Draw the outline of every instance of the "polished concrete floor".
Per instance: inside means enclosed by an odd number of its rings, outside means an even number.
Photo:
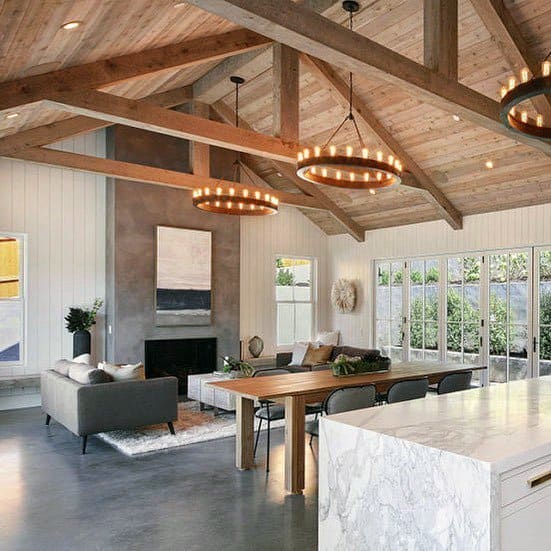
[[[283,431],[279,429],[273,431],[270,475],[266,477],[264,472],[265,442],[261,440],[256,470],[240,472],[233,467],[235,439],[231,438],[188,446],[178,450],[131,459],[126,457],[95,437],[89,438],[87,455],[81,457],[78,439],[55,422],[48,429],[38,408],[0,412],[0,550],[78,550],[186,550],[263,550],[311,550],[317,547],[317,472],[315,452],[306,445],[306,489],[303,496],[287,496],[283,489]]]

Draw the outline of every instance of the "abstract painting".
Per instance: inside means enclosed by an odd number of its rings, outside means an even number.
[[[209,325],[211,321],[211,294],[212,236],[210,231],[194,230],[157,226],[156,295],[156,322],[157,326],[192,325]]]

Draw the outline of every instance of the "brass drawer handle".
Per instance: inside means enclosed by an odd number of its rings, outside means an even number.
[[[551,480],[551,471],[549,471],[545,473],[536,477],[532,478],[527,481],[529,486],[533,488],[546,482]]]

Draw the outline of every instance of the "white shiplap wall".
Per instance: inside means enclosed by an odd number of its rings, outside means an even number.
[[[265,346],[263,355],[275,354],[276,318],[274,277],[275,279],[275,259],[278,254],[289,255],[304,255],[317,258],[319,315],[317,324],[319,329],[326,329],[327,255],[327,236],[307,218],[295,208],[281,207],[278,215],[266,217],[243,217],[241,221],[241,284],[240,335],[245,344],[253,335],[258,335],[264,340]]]
[[[327,304],[328,320],[332,328],[341,330],[343,342],[358,345],[372,345],[372,322],[373,292],[372,279],[373,259],[395,258],[528,246],[551,245],[551,204],[525,208],[465,217],[463,230],[453,231],[444,221],[439,221],[367,232],[365,243],[358,243],[346,236],[336,236],[328,238],[328,272],[329,286],[337,277],[346,277],[356,280],[359,290],[360,301],[354,313],[346,315],[336,314]]]
[[[52,366],[53,362],[62,357],[72,357],[72,339],[65,329],[63,317],[70,305],[90,305],[96,296],[105,298],[105,177],[64,169],[52,168],[31,163],[1,158],[0,163],[0,231],[23,233],[27,235],[27,313],[26,364],[18,367],[0,367],[0,376],[35,374]],[[101,157],[105,157],[105,132],[98,132],[68,140],[57,145],[58,149]],[[95,331],[94,346],[96,358],[103,359],[103,317],[99,316]]]

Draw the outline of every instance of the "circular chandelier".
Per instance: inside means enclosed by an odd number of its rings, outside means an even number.
[[[252,192],[244,186],[221,181],[218,186],[212,189],[208,186],[197,188],[193,191],[193,205],[199,209],[213,213],[235,215],[260,216],[276,214],[278,211],[279,199],[270,193],[264,193],[257,190]],[[235,126],[239,127],[239,86],[245,82],[243,78],[233,75],[230,79],[235,85]],[[241,170],[248,175],[250,181],[254,183],[254,178],[249,174],[248,169],[241,161],[239,152],[233,165],[234,173],[233,178],[236,183],[240,181]]]
[[[382,151],[377,151],[374,157],[370,157],[370,151],[366,146],[359,130],[353,111],[353,74],[349,72],[349,110],[341,124],[337,127],[323,146],[317,146],[312,149],[305,148],[297,154],[297,175],[304,180],[314,183],[349,189],[369,189],[372,194],[376,189],[390,186],[401,182],[402,163],[392,155],[385,158]],[[354,151],[353,147],[348,144],[344,150],[340,150],[330,143],[348,122],[352,124],[359,143],[359,150]],[[351,0],[345,0],[342,4],[343,8],[349,15],[349,29],[353,31],[353,14],[359,10],[358,2]]]
[[[514,75],[508,79],[508,85],[501,88],[500,119],[505,126],[517,132],[544,140],[551,140],[551,126],[545,126],[543,114],[537,113],[535,119],[529,115],[525,109],[518,108],[521,103],[531,98],[551,93],[551,61],[547,58],[551,57],[551,51],[541,65],[541,75],[530,78],[530,72],[528,68],[522,68],[519,83]]]

